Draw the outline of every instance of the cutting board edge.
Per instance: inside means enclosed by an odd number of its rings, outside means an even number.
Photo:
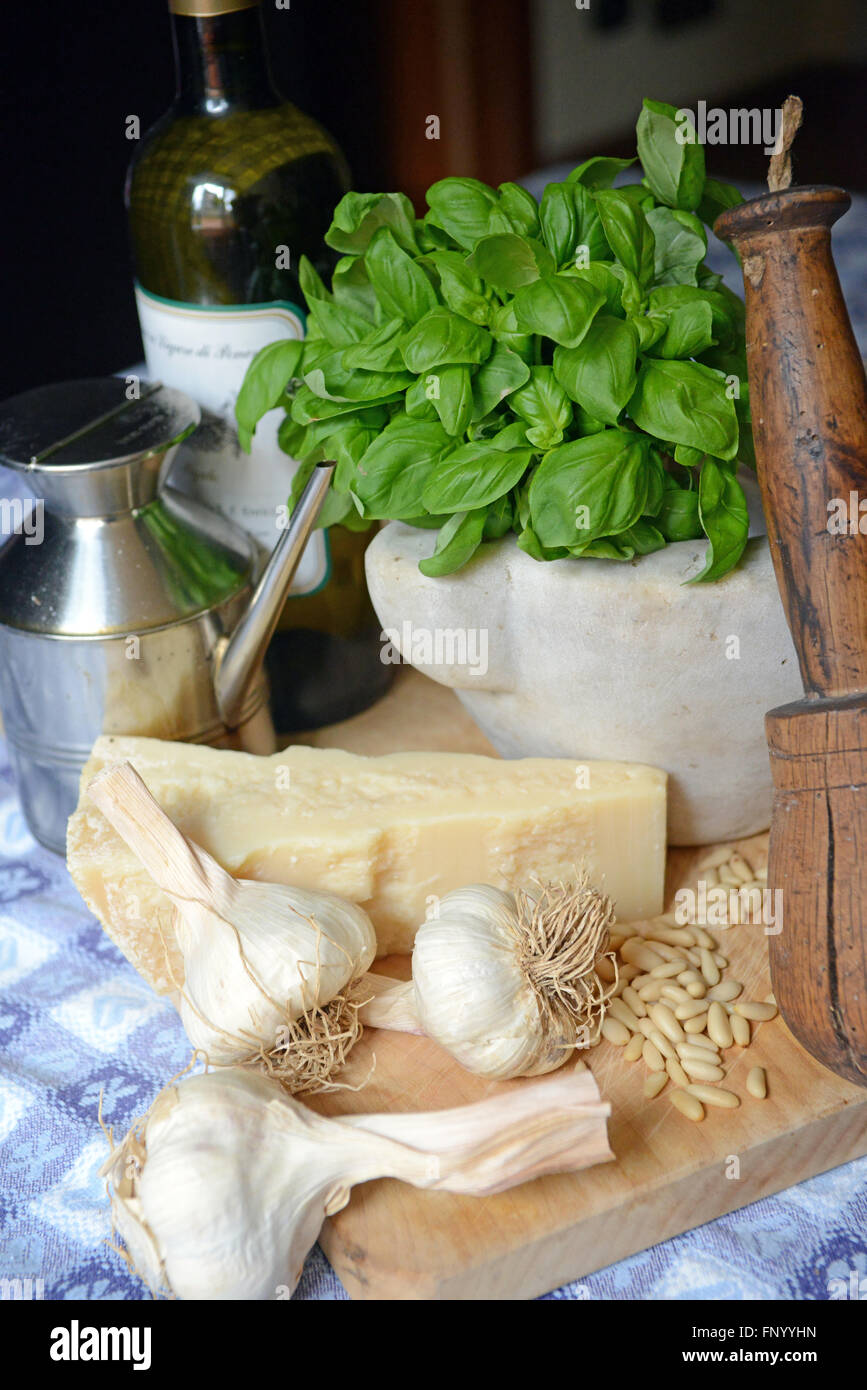
[[[399,1271],[391,1267],[371,1267],[369,1253],[347,1250],[332,1222],[327,1220],[319,1241],[334,1270],[353,1301],[521,1301],[534,1299],[637,1253],[856,1158],[867,1155],[867,1091],[862,1102],[846,1102],[830,1115],[821,1116],[794,1132],[778,1134],[747,1151],[751,1159],[762,1158],[755,1180],[724,1180],[718,1191],[740,1195],[736,1202],[726,1200],[703,1207],[697,1220],[694,1193],[697,1173],[688,1173],[677,1181],[596,1213],[585,1221],[552,1230],[539,1239],[462,1270]],[[616,1239],[615,1228],[639,1211],[646,1229],[658,1222],[650,1239]],[[605,1258],[575,1261],[572,1247],[580,1231],[583,1249],[605,1247]],[[531,1272],[535,1263],[556,1249],[557,1255],[543,1277]],[[804,1158],[793,1166],[791,1153],[796,1144]]]

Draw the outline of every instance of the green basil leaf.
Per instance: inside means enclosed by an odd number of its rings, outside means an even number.
[[[488,540],[500,539],[512,529],[515,518],[515,510],[513,498],[513,494],[508,493],[497,499],[487,507],[483,532],[483,539]]]
[[[532,368],[531,380],[512,394],[509,400],[510,409],[530,425],[525,434],[529,442],[539,448],[549,449],[560,443],[563,437],[563,432],[572,420],[572,405],[563,387],[556,379],[552,367],[536,366]],[[570,350],[557,348],[557,352]]]
[[[581,341],[604,300],[604,296],[587,282],[571,276],[545,275],[540,279],[518,290],[513,300],[515,317],[518,329],[526,333],[543,335],[564,346],[575,346]]]
[[[712,229],[717,218],[725,211],[732,207],[737,206],[744,201],[743,196],[737,188],[732,185],[708,178],[705,182],[701,200],[696,209],[701,220]]]
[[[467,262],[468,266],[486,283],[502,294],[512,293],[521,287],[538,279],[542,273],[551,273],[555,267],[550,254],[542,244],[510,232],[482,237]]]
[[[635,388],[638,335],[631,321],[600,314],[594,320],[581,343],[573,348],[556,347],[553,364],[554,375],[569,397],[597,419],[614,425]]]
[[[646,217],[654,236],[655,251],[654,264],[654,278],[658,285],[696,285],[696,271],[707,252],[707,239],[701,222],[690,213],[666,208],[656,208],[647,212]]]
[[[432,395],[439,387],[439,380],[435,373],[419,376],[407,391],[405,397],[405,409],[408,416],[415,419],[438,420],[439,417],[433,402]]]
[[[368,323],[367,334],[360,340],[356,340],[344,351],[342,360],[345,367],[382,372],[399,372],[404,368],[399,346],[399,340],[405,329],[402,319],[391,319],[378,328],[371,330]]]
[[[618,541],[632,550],[634,554],[642,555],[649,554],[664,548],[667,540],[658,527],[646,518],[642,516],[629,528],[620,534]]]
[[[438,181],[428,189],[427,200],[430,211],[425,220],[438,226],[467,251],[472,251],[479,239],[488,233],[491,213],[497,205],[497,196],[493,189],[478,180],[470,178],[450,177]]]
[[[691,120],[678,117],[678,110],[669,104],[645,99],[636,127],[638,154],[649,186],[657,199],[670,207],[693,211],[699,206],[705,185],[705,159],[703,146],[698,142]]]
[[[281,403],[288,383],[295,373],[301,359],[304,345],[300,339],[281,339],[260,349],[249,364],[236,401],[235,414],[242,448],[249,453],[256,427],[263,416]]]
[[[593,416],[581,406],[576,404],[573,413],[573,429],[576,437],[584,437],[602,432],[606,427],[605,422]]]
[[[327,418],[356,412],[360,409],[358,401],[336,401],[318,396],[305,384],[296,391],[293,397],[291,407],[291,416],[294,423],[303,426],[313,425]],[[365,407],[379,406],[398,399],[397,394],[391,394],[378,399],[365,402]]]
[[[557,266],[574,258],[577,235],[577,211],[572,186],[566,183],[551,182],[545,187],[541,201],[539,217],[544,241]]]
[[[315,325],[320,335],[330,344],[335,347],[345,347],[361,341],[371,330],[371,323],[367,318],[345,305],[339,305],[330,300],[309,300],[309,321]],[[310,336],[310,329],[308,324],[308,336]]]
[[[581,185],[593,191],[597,189],[609,188],[618,174],[635,163],[635,158],[625,159],[610,157],[595,156],[578,165],[567,177],[567,183]]]
[[[427,576],[436,577],[450,574],[464,566],[478,549],[482,541],[487,509],[483,508],[457,513],[447,520],[440,531],[433,555],[418,562],[420,571]]]
[[[608,263],[613,259],[613,252],[606,237],[599,209],[592,193],[580,184],[572,184],[571,189],[575,210],[575,230],[572,254],[577,269],[586,269],[594,262]]]
[[[335,209],[331,225],[325,235],[325,243],[341,253],[363,255],[377,230],[382,227],[387,227],[404,250],[414,255],[418,249],[415,237],[415,212],[409,199],[402,193],[363,194],[350,192],[343,196]]]
[[[713,344],[713,314],[711,306],[706,300],[672,306],[662,316],[664,324],[664,335],[652,346],[652,355],[672,359],[684,359],[697,356]]]
[[[363,256],[344,256],[338,261],[332,276],[332,290],[335,303],[350,308],[373,323],[378,323],[383,315],[373,287],[370,282]]]
[[[737,564],[745,548],[749,532],[749,515],[744,493],[734,473],[723,467],[713,459],[709,458],[704,461],[699,481],[698,498],[699,518],[708,543],[704,568],[691,582],[708,582],[720,578]]]
[[[432,266],[439,276],[440,295],[449,309],[479,325],[486,325],[492,309],[491,301],[485,296],[482,280],[470,269],[463,252],[437,250],[424,257],[424,263]]]
[[[332,296],[312,262],[306,255],[302,255],[299,261],[299,285],[309,305],[315,301],[330,301]]]
[[[698,492],[676,486],[666,489],[661,507],[655,519],[655,523],[667,541],[672,542],[696,539],[703,534],[698,511]]]
[[[699,449],[723,459],[732,459],[736,455],[738,443],[738,426],[733,401],[727,397],[725,378],[700,363],[647,359],[640,370],[636,390],[628,405],[629,415],[640,428],[656,438]]]
[[[528,380],[530,376],[530,367],[506,346],[497,343],[492,353],[475,374],[472,385],[474,405],[472,420],[481,420],[497,407],[503,400]]]
[[[508,220],[511,229],[520,235],[535,238],[540,235],[539,209],[535,199],[528,190],[513,182],[507,182],[499,185],[498,209]]]
[[[666,322],[676,309],[704,302],[710,306],[712,317],[712,339],[727,349],[744,340],[744,304],[728,290],[722,291],[684,285],[671,285],[657,288],[651,291],[649,298],[649,311],[662,315]]]
[[[446,432],[453,437],[463,435],[471,419],[473,408],[472,379],[470,371],[465,365],[452,365],[439,368],[437,372],[432,374],[434,380],[429,397]]]
[[[403,360],[408,370],[417,374],[431,372],[437,367],[448,364],[480,364],[490,355],[494,341],[490,333],[442,306],[432,309],[407,331],[402,341]]]
[[[532,526],[543,545],[581,545],[602,537],[615,535],[633,525],[644,512],[649,480],[649,449],[647,441],[633,431],[615,428],[559,446],[546,455],[533,476],[529,492]]]
[[[424,271],[399,245],[388,228],[381,228],[374,233],[365,256],[365,265],[380,304],[389,318],[401,318],[412,324],[438,303],[436,292]]]
[[[645,500],[644,513],[645,519],[655,519],[662,506],[668,475],[665,470],[661,454],[656,448],[651,448],[649,459],[647,496]]]
[[[706,456],[706,451],[680,444],[675,446],[674,451],[674,458],[677,463],[686,468],[694,468],[699,466],[703,461]]]
[[[433,512],[449,512],[473,509],[484,506],[510,491],[521,479],[532,458],[531,449],[502,449],[487,441],[475,441],[455,448],[439,460],[429,476],[422,498],[424,509]]]
[[[349,368],[344,363],[345,348],[332,348],[325,340],[306,340],[303,362],[303,378],[306,385],[317,395],[335,402],[374,402],[402,391],[412,384],[412,376],[407,372],[378,372]]]
[[[494,308],[491,314],[488,327],[495,341],[502,346],[510,349],[516,356],[529,363],[533,361],[534,353],[534,341],[532,335],[518,330],[514,298],[501,305]]]
[[[529,526],[525,526],[518,535],[517,547],[539,562],[548,562],[556,559],[567,558],[570,554],[570,550],[565,547],[548,548],[542,545],[534,530]]]
[[[564,268],[560,273],[585,281],[605,296],[600,312],[620,317],[625,316],[622,301],[625,287],[624,283],[615,272],[616,266],[597,261],[582,268],[572,266]]]
[[[620,264],[634,276],[640,288],[648,288],[654,275],[654,241],[653,232],[643,209],[632,203],[622,190],[599,191],[593,195],[598,209],[607,241]]]
[[[489,441],[493,448],[502,450],[527,449],[527,426],[522,420],[512,420],[491,437]],[[500,418],[507,419],[505,415]]]
[[[426,509],[421,497],[432,470],[453,444],[440,423],[415,421],[405,416],[397,416],[373,441],[360,459],[353,491],[367,519],[400,519],[417,517]]]

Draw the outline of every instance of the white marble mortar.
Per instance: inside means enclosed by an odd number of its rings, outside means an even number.
[[[751,538],[739,567],[716,584],[684,585],[703,566],[705,541],[680,542],[629,563],[592,559],[538,563],[518,549],[513,535],[483,549],[464,570],[445,578],[425,578],[417,562],[432,552],[436,533],[390,522],[368,547],[366,565],[370,595],[384,630],[390,630],[405,660],[452,689],[503,757],[541,756],[636,761],[667,769],[669,777],[669,841],[676,845],[706,844],[756,833],[768,827],[773,794],[762,718],[768,709],[802,696],[798,664],[778,594],[766,537]]]

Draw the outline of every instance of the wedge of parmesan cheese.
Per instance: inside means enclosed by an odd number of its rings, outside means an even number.
[[[83,898],[132,965],[162,994],[182,982],[183,972],[173,933],[172,906],[86,795],[87,784],[102,767],[115,760],[130,760],[170,818],[235,876],[329,890],[365,907],[376,926],[380,955],[410,952],[417,928],[446,892],[475,882],[507,887],[530,886],[532,879],[571,879],[577,866],[586,862],[593,882],[613,897],[619,921],[642,919],[662,911],[665,861],[665,773],[647,766],[610,762],[583,763],[542,758],[510,760],[441,752],[411,752],[369,758],[338,750],[295,746],[269,757],[144,738],[108,736],[98,739],[82,775],[80,802],[68,825],[68,867]]]

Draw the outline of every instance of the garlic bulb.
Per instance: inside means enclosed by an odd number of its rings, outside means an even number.
[[[189,1040],[216,1066],[257,1059],[296,1091],[322,1088],[362,1032],[357,1016],[358,982],[375,957],[376,937],[367,913],[333,894],[232,877],[207,853],[184,836],[160,808],[133,767],[126,762],[105,768],[89,785],[90,796],[176,907],[176,937],[184,962],[184,981],[178,983],[178,1006]]]
[[[441,901],[438,916],[422,924],[415,937],[411,984],[396,984],[368,975],[373,997],[361,1009],[362,1022],[373,1026],[423,1032],[443,1046],[467,1069],[493,1079],[542,1074],[561,1066],[576,1048],[589,1045],[600,1024],[612,987],[603,985],[595,970],[596,960],[605,952],[614,915],[611,901],[593,889],[582,871],[574,886],[546,886],[535,898],[521,892],[516,896],[492,886],[478,885],[450,892]]]
[[[361,1115],[329,1120],[306,1109],[265,1076],[236,1067],[197,1076],[161,1092],[149,1113],[114,1151],[102,1170],[109,1180],[115,1226],[125,1242],[134,1268],[155,1292],[172,1292],[184,1299],[273,1299],[294,1288],[325,1218],[346,1206],[352,1185],[380,1177],[396,1177],[417,1187],[480,1195],[495,1193],[546,1173],[572,1171],[612,1158],[605,1127],[610,1106],[602,1103],[590,1073],[577,1071],[457,1109],[426,1114]]]

